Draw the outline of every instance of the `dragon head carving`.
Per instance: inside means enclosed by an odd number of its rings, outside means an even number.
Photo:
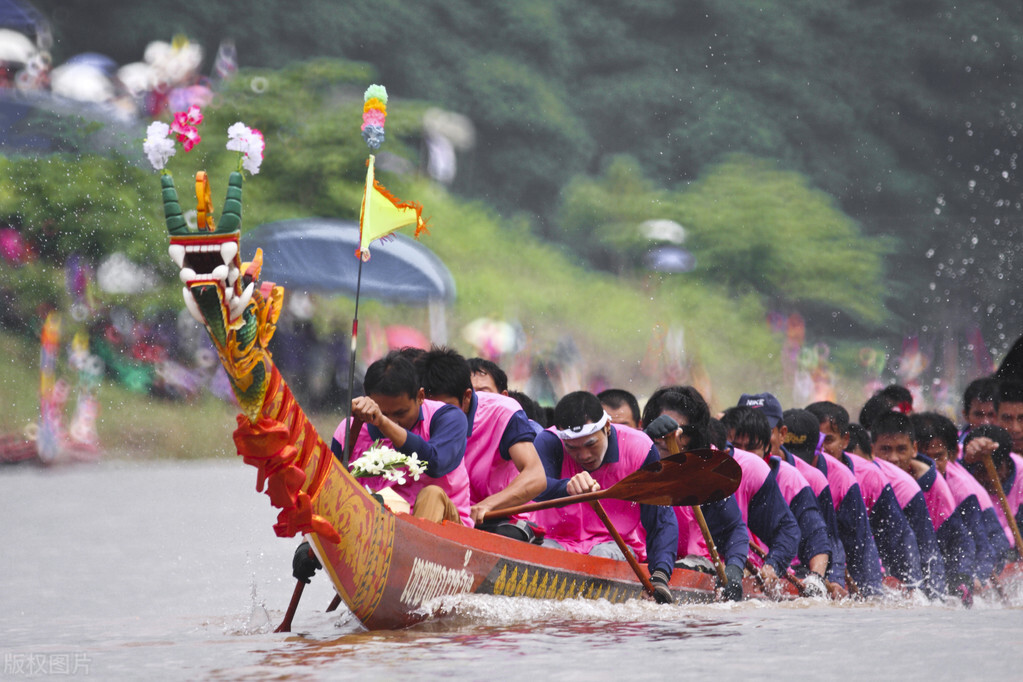
[[[243,177],[240,172],[231,172],[225,201],[218,225],[214,220],[209,179],[203,170],[195,175],[197,203],[197,226],[193,230],[185,220],[172,176],[163,173],[161,180],[166,225],[170,236],[169,255],[179,269],[185,305],[193,317],[205,327],[226,370],[242,412],[252,421],[258,420],[266,393],[270,374],[270,356],[265,347],[274,333],[281,308],[283,289],[271,282],[258,283],[263,253],[258,249],[252,261],[243,263],[240,258]]]

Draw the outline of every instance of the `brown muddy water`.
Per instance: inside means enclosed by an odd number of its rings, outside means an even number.
[[[255,471],[240,460],[133,464],[122,462],[43,469],[18,465],[0,468],[0,679],[199,680],[312,680],[357,679],[574,680],[775,679],[809,677],[828,679],[1023,680],[1023,594],[1010,594],[1010,605],[978,601],[972,610],[954,604],[822,602],[804,599],[782,605],[755,601],[735,605],[659,606],[652,603],[561,602],[474,596],[453,598],[440,605],[446,615],[402,632],[366,632],[345,610],[325,613],[334,591],[320,574],[305,591],[291,634],[274,634],[295,586],[289,570],[297,540],[276,538],[271,528],[277,516],[266,497],[254,491]]]

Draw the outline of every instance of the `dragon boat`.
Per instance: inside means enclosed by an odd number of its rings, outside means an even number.
[[[169,254],[180,270],[185,307],[206,330],[225,369],[240,409],[233,437],[239,455],[257,470],[255,491],[267,494],[272,505],[280,510],[274,530],[279,537],[305,535],[346,607],[369,629],[391,629],[409,626],[433,616],[433,599],[449,595],[478,594],[545,599],[602,599],[615,603],[642,597],[645,588],[629,563],[536,546],[447,522],[439,524],[392,511],[375,499],[341,463],[313,427],[266,350],[281,311],[284,289],[272,282],[260,282],[262,254],[258,249],[251,262],[241,262],[240,251],[243,176],[232,172],[219,224],[213,220],[209,179],[203,171],[196,176],[197,227],[190,227],[184,217],[172,176],[161,175],[165,219],[170,238]],[[708,602],[716,599],[714,575],[677,567],[668,585],[677,601]],[[1010,564],[1002,574],[1003,580],[1018,583],[1023,575],[1021,564]],[[744,593],[752,597],[764,595],[753,578],[744,578]],[[798,589],[783,581],[781,598],[796,598]]]

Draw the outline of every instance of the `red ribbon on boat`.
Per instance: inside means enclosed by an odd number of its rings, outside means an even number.
[[[297,534],[314,532],[337,545],[342,541],[337,532],[326,519],[312,513],[311,501],[307,493],[300,491],[297,496],[296,506],[291,508],[283,509],[278,516],[278,523],[274,525],[274,531],[280,537],[292,537]]]
[[[265,486],[272,505],[282,510],[274,527],[275,533],[281,537],[291,537],[300,533],[314,532],[336,543],[340,543],[340,537],[331,524],[322,517],[312,514],[311,498],[302,488],[307,479],[303,469],[297,465],[301,453],[291,444],[293,438],[290,430],[286,424],[264,416],[256,423],[251,423],[245,415],[237,415],[238,426],[233,435],[237,450],[245,462],[257,468],[257,492],[263,492]]]
[[[264,417],[254,424],[240,413],[237,417],[238,426],[233,435],[238,454],[242,456],[244,463],[257,467],[257,492],[263,492],[266,479],[290,463],[297,453],[293,446],[289,448],[291,439],[289,427],[281,422]]]

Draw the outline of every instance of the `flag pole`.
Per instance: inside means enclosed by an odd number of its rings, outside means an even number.
[[[375,157],[371,152],[367,161],[367,175],[360,216],[359,245],[355,253],[359,261],[351,339],[348,387],[348,400],[353,400],[358,331],[358,311],[360,299],[363,262],[370,258],[369,243],[375,239],[385,236],[397,229],[410,224],[416,224],[416,239],[426,223],[421,218],[421,206],[410,202],[402,202],[376,184],[374,172]],[[365,91],[363,116],[362,135],[371,150],[379,149],[385,138],[384,126],[386,117],[387,92],[383,85],[372,85]],[[351,428],[347,428],[344,448],[341,459],[343,466],[347,469],[355,443],[356,436]],[[349,418],[354,420],[349,402]],[[376,201],[378,206],[372,208]]]
[[[353,397],[358,331],[358,311],[361,287],[361,279],[363,260],[360,252],[353,322],[352,327],[348,384],[349,418],[353,418],[351,412],[351,401]],[[347,427],[342,460],[343,467],[347,470],[352,450],[354,445],[352,433],[352,429]]]
[[[351,410],[351,401],[354,397],[354,380],[358,334],[358,313],[361,290],[361,280],[363,264],[365,259],[363,249],[369,246],[363,244],[363,225],[370,224],[370,218],[371,202],[368,197],[374,183],[374,168],[375,156],[370,153],[367,164],[367,180],[360,215],[360,226],[359,243],[356,253],[359,263],[358,268],[354,312],[352,327],[348,384],[349,418],[354,419]],[[352,429],[346,429],[345,442],[342,459],[342,463],[347,471],[355,439],[352,434]]]

